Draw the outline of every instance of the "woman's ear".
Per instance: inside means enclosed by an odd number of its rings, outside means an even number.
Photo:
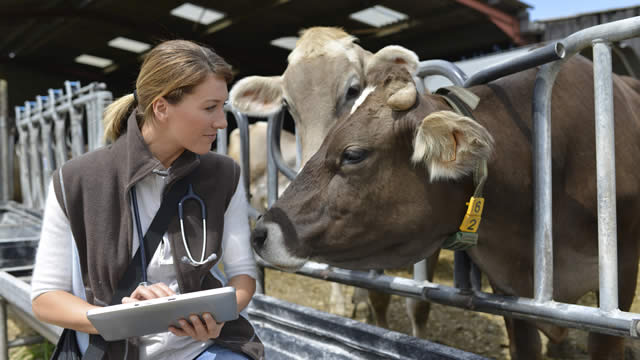
[[[168,118],[169,112],[169,104],[167,100],[163,97],[159,97],[159,98],[155,100],[152,104],[152,108],[155,119],[160,122],[164,122]]]

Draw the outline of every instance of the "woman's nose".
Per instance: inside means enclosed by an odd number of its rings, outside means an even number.
[[[226,128],[228,124],[227,119],[227,113],[223,111],[220,111],[215,118],[213,124],[214,128],[218,129],[222,129]]]

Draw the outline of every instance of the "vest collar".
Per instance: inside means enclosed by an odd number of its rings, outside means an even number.
[[[166,169],[162,164],[151,152],[141,133],[136,117],[136,113],[134,110],[127,120],[127,131],[119,137],[113,145],[113,149],[116,153],[115,161],[121,161],[118,159],[126,159],[117,168],[121,169],[125,182],[127,191],[136,183],[152,172],[156,171],[166,173],[165,184],[170,184],[183,177],[197,167],[200,161],[198,155],[186,149],[174,162],[170,168]],[[124,169],[120,166],[124,165]]]

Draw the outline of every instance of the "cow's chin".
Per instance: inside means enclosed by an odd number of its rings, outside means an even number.
[[[414,259],[408,259],[404,260],[390,257],[387,253],[386,255],[374,256],[369,256],[365,258],[342,259],[338,260],[329,258],[321,257],[312,258],[312,260],[330,265],[335,267],[352,270],[380,270],[394,268],[401,268],[412,264],[422,259]]]

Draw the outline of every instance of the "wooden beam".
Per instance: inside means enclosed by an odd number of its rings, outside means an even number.
[[[518,45],[524,45],[528,42],[520,35],[520,26],[519,21],[517,18],[502,11],[487,5],[477,0],[454,0],[457,2],[473,9],[489,17],[491,21],[514,41]]]

